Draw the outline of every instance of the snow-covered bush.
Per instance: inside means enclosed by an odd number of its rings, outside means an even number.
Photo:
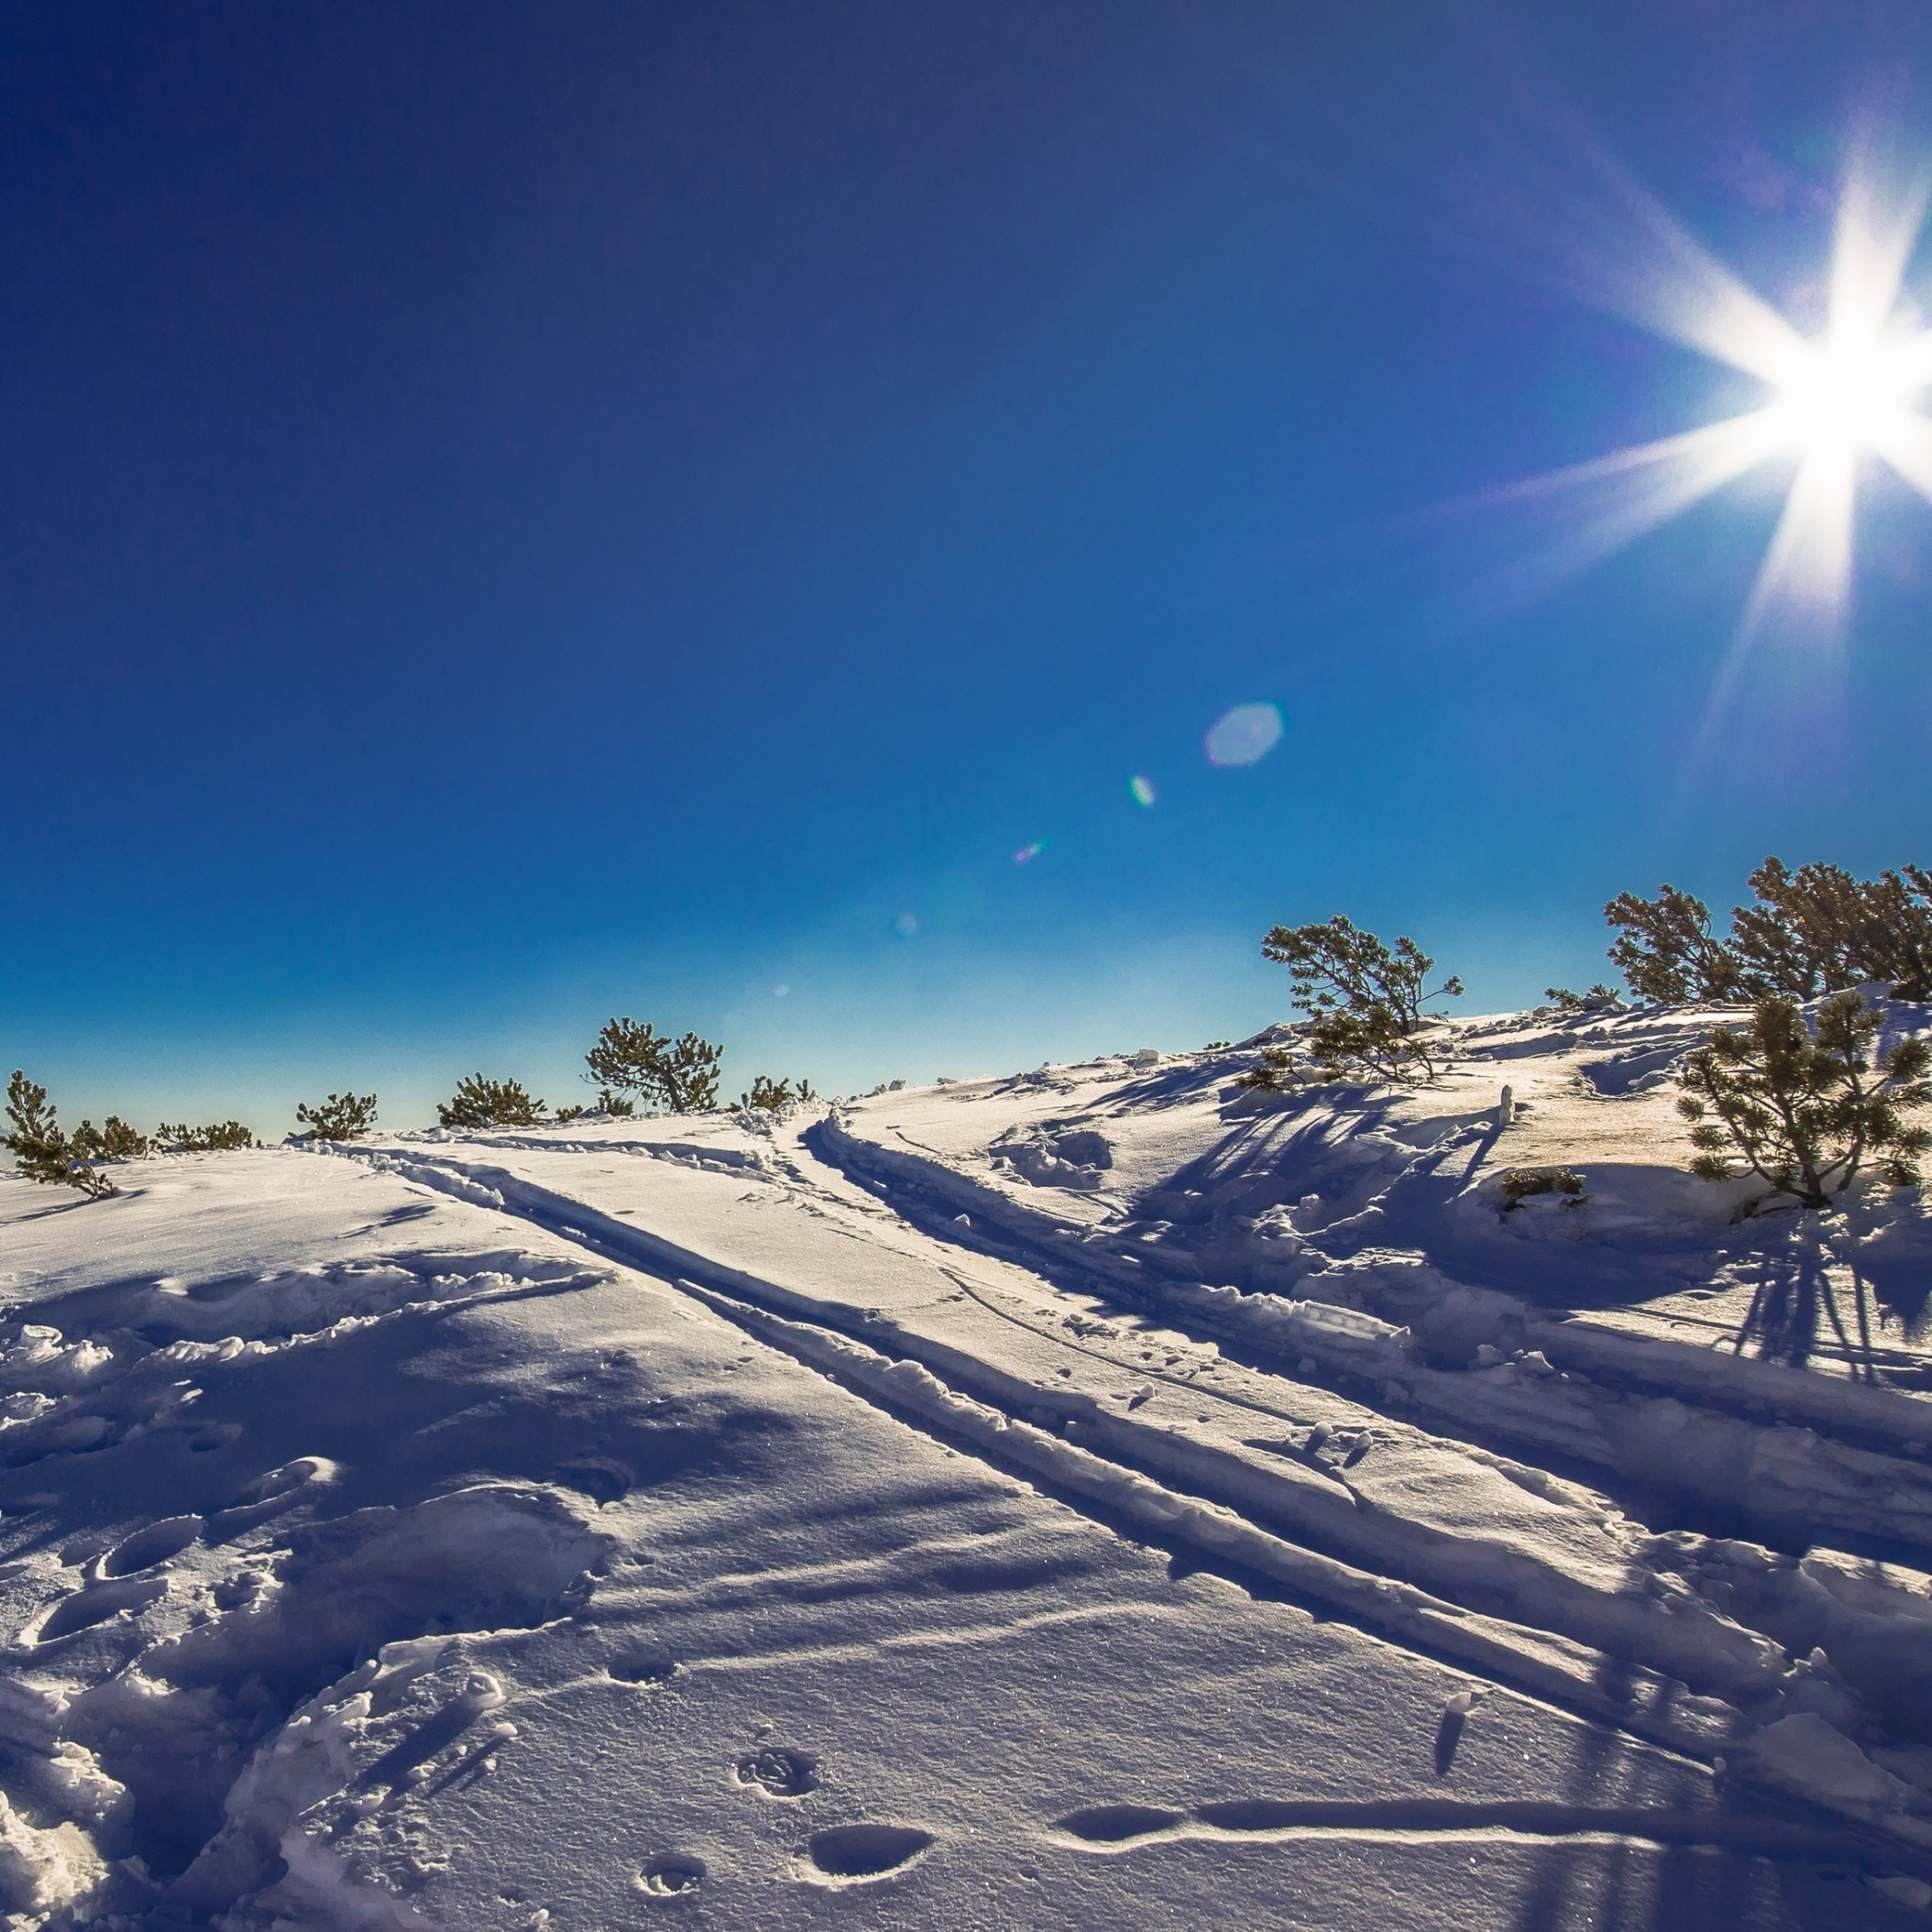
[[[1271,929],[1262,942],[1263,956],[1289,965],[1295,1004],[1312,1016],[1307,1044],[1327,1078],[1372,1077],[1385,1080],[1432,1079],[1436,1064],[1425,1033],[1424,1002],[1439,996],[1460,996],[1463,984],[1453,975],[1432,993],[1424,991],[1426,976],[1435,962],[1406,936],[1399,936],[1393,949],[1339,913],[1325,923]]]
[[[604,1088],[606,1111],[621,1111],[607,1104],[612,1094],[629,1095],[678,1114],[711,1110],[718,1104],[718,1072],[723,1049],[691,1031],[676,1039],[656,1034],[653,1024],[614,1017],[606,1022],[586,1059],[590,1079]]]
[[[1565,1206],[1580,1205],[1585,1193],[1583,1180],[1567,1168],[1526,1168],[1506,1170],[1499,1178],[1499,1189],[1504,1200],[1503,1214],[1512,1212],[1528,1198],[1554,1193],[1566,1197]]]
[[[0,1136],[0,1143],[12,1154],[20,1174],[40,1183],[71,1186],[91,1198],[103,1198],[116,1193],[115,1183],[93,1163],[102,1157],[82,1147],[78,1135],[70,1136],[56,1124],[56,1108],[49,1103],[46,1089],[28,1079],[18,1068],[12,1074],[7,1094],[6,1114],[10,1131]],[[91,1145],[104,1137],[83,1121]],[[110,1115],[110,1127],[124,1126]]]
[[[1692,1170],[1711,1181],[1734,1178],[1742,1171],[1757,1174],[1770,1189],[1757,1203],[1788,1195],[1803,1208],[1821,1208],[1851,1185],[1869,1160],[1896,1186],[1917,1181],[1916,1157],[1932,1145],[1932,1129],[1908,1121],[1906,1114],[1932,1102],[1932,1046],[1921,1037],[1904,1040],[1875,1069],[1871,1056],[1879,1016],[1860,996],[1848,991],[1833,996],[1818,1010],[1814,1035],[1796,1000],[1774,996],[1758,1001],[1747,1028],[1720,1028],[1687,1060],[1678,1109],[1690,1122],[1698,1154]]]
[[[461,1079],[450,1102],[438,1104],[439,1122],[443,1128],[479,1128],[500,1126],[530,1126],[542,1123],[547,1110],[546,1101],[531,1096],[518,1080],[493,1081],[479,1072]]]
[[[352,1091],[344,1095],[331,1093],[319,1107],[312,1108],[305,1103],[297,1104],[296,1118],[306,1130],[306,1139],[343,1142],[365,1136],[374,1126],[376,1118],[377,1097],[374,1094],[358,1095]]]

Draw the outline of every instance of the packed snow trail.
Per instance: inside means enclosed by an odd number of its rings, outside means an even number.
[[[1745,1735],[1734,1713],[1710,1698],[1687,1702],[1682,1686],[1630,1661],[1648,1647],[1689,1669],[1775,1699],[1787,1661],[1774,1644],[1707,1615],[1704,1631],[1688,1598],[1670,1618],[1625,1599],[1609,1565],[1597,1592],[1576,1585],[1564,1571],[1471,1537],[1431,1533],[1368,1510],[1342,1467],[1311,1480],[1273,1444],[1267,1459],[1174,1437],[1167,1428],[1108,1413],[1095,1395],[1023,1378],[962,1346],[930,1340],[878,1313],[780,1287],[605,1217],[581,1201],[551,1195],[502,1170],[474,1169],[510,1205],[553,1232],[665,1270],[704,1269],[723,1294],[677,1274],[678,1284],[755,1333],[906,1414],[921,1418],[1161,1534],[1255,1571],[1320,1604],[1484,1670],[1495,1677],[1690,1753],[1710,1757]],[[1618,1624],[1625,1640],[1621,1670],[1608,1653],[1572,1642],[1551,1643],[1545,1631],[1465,1613],[1411,1589],[1390,1588],[1431,1569],[1463,1596],[1525,1598],[1538,1609],[1562,1599],[1550,1628]],[[1239,1520],[1243,1506],[1254,1516],[1289,1524],[1305,1538],[1369,1557],[1373,1569],[1325,1561]],[[1192,1388],[1194,1402],[1227,1403],[1291,1424],[1289,1413],[1222,1389]],[[1099,1351],[1019,1323],[1049,1346],[1106,1362]],[[1135,1482],[1113,1465],[1149,1470],[1167,1484]],[[817,1318],[812,1325],[771,1319],[774,1308]],[[428,1181],[442,1163],[410,1162],[413,1176]],[[861,1347],[834,1342],[825,1325]],[[906,1363],[932,1373],[898,1373]]]
[[[1459,1069],[1421,1095],[1243,1096],[1227,1083],[1241,1054],[1140,1057],[761,1116],[576,1123],[531,1132],[388,1136],[339,1159],[292,1150],[160,1161],[126,1169],[122,1197],[77,1212],[1,1182],[0,1604],[12,1634],[0,1697],[0,1905],[17,1925],[602,1929],[681,1909],[779,1929],[837,1921],[893,1927],[1873,1927],[1924,1923],[1932,1881],[1924,1401],[1909,1287],[1927,1250],[1914,1201],[1766,1256],[1726,1232],[1724,1197],[1659,1166],[1666,1074],[1697,1016],[1471,1027]],[[1576,1165],[1586,1205],[1497,1212],[1502,1154]],[[1507,1130],[1484,1108],[1500,1062],[1529,1108]],[[1738,1353],[1692,1345],[1690,1320],[1729,1320]]]

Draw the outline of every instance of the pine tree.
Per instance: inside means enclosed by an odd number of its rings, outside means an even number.
[[[1865,961],[1874,979],[1889,982],[1893,997],[1920,1002],[1932,1002],[1932,870],[1908,863],[1896,870],[1887,870],[1863,886],[1866,910]]]
[[[259,1145],[251,1128],[233,1119],[197,1128],[184,1124],[162,1124],[157,1128],[155,1138],[162,1151],[172,1154],[250,1148]]]
[[[28,1080],[18,1068],[12,1074],[7,1094],[6,1115],[11,1131],[0,1136],[0,1143],[13,1155],[18,1172],[38,1183],[71,1186],[93,1199],[105,1198],[116,1192],[113,1181],[96,1168],[56,1121],[56,1109],[48,1102],[47,1089]]]
[[[372,1129],[376,1119],[377,1095],[358,1095],[351,1092],[340,1095],[332,1092],[319,1107],[312,1108],[305,1103],[298,1104],[295,1118],[308,1129],[305,1135],[297,1136],[321,1141],[347,1141],[363,1137]]]
[[[1863,939],[1868,916],[1863,885],[1842,867],[1823,863],[1804,864],[1794,874],[1774,856],[1767,858],[1748,880],[1757,903],[1733,909],[1730,948],[1739,963],[1741,986],[1756,998],[1782,994],[1801,1001],[1857,985],[1878,976],[1865,970]]]
[[[1873,983],[1886,983],[1896,997],[1922,1001],[1932,996],[1932,875],[1912,864],[1863,882],[1835,864],[1809,863],[1792,873],[1774,856],[1766,859],[1748,881],[1759,903],[1733,914],[1732,944],[1743,967],[1748,989],[1759,994],[1783,993],[1803,999]]]
[[[144,1158],[150,1151],[150,1141],[118,1116],[110,1114],[99,1129],[85,1118],[71,1137],[71,1144],[77,1155],[90,1161],[99,1161]]]
[[[1772,855],[1749,877],[1755,903],[1733,909],[1729,935],[1721,940],[1711,932],[1708,908],[1692,896],[1664,884],[1654,901],[1623,892],[1605,907],[1605,917],[1619,932],[1609,955],[1638,998],[1667,1004],[1787,996],[1801,1001],[1871,983],[1885,984],[1896,998],[1932,1001],[1932,871],[1909,864],[1863,882],[1837,865],[1816,862],[1792,870]]]
[[[711,1110],[718,1105],[718,1073],[723,1049],[691,1031],[675,1040],[656,1033],[652,1023],[613,1017],[605,1024],[586,1059],[590,1080],[605,1090],[631,1095],[678,1114]]]
[[[451,1102],[437,1104],[440,1123],[443,1128],[480,1128],[500,1126],[529,1126],[542,1124],[547,1103],[540,1098],[533,1099],[516,1079],[499,1082],[478,1073],[460,1080]]]
[[[1719,1028],[1687,1060],[1678,1110],[1693,1123],[1694,1172],[1712,1181],[1734,1178],[1742,1168],[1763,1181],[1770,1191],[1756,1204],[1787,1194],[1806,1209],[1823,1208],[1872,1161],[1894,1186],[1917,1181],[1916,1157],[1932,1147],[1932,1129],[1907,1121],[1907,1114],[1932,1102],[1932,1046],[1923,1037],[1904,1040],[1875,1069],[1870,1059],[1880,1017],[1856,993],[1843,992],[1828,1000],[1817,1012],[1815,1033],[1808,1031],[1797,1002],[1777,995],[1758,1000],[1747,1028]]]
[[[1425,1035],[1424,1003],[1433,998],[1461,996],[1462,983],[1453,975],[1432,993],[1424,991],[1427,974],[1436,963],[1406,936],[1399,936],[1393,949],[1339,913],[1327,921],[1292,929],[1277,925],[1263,938],[1263,956],[1289,965],[1294,1004],[1312,1016],[1307,1042],[1327,1078],[1341,1079],[1367,1072],[1388,1081],[1433,1077],[1437,1067]]]
[[[1605,921],[1620,930],[1607,955],[1638,998],[1663,1005],[1737,999],[1741,989],[1742,969],[1735,955],[1710,932],[1709,908],[1694,897],[1665,883],[1653,901],[1627,891],[1618,895],[1604,907]]]

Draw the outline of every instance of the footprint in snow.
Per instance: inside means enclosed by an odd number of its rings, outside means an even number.
[[[599,1505],[621,1501],[634,1484],[634,1472],[626,1466],[612,1459],[586,1455],[559,1466],[552,1474],[552,1481],[589,1497]]]
[[[606,1664],[607,1674],[617,1681],[645,1686],[660,1685],[670,1681],[679,1668],[676,1658],[668,1648],[660,1644],[645,1642],[633,1644],[612,1657]]]
[[[1092,1844],[1116,1844],[1170,1830],[1183,1822],[1185,1814],[1178,1810],[1135,1803],[1116,1803],[1086,1808],[1055,1821],[1055,1828]]]
[[[708,1873],[705,1861],[691,1854],[675,1852],[659,1855],[648,1861],[640,1871],[636,1884],[648,1896],[665,1899],[685,1898],[696,1895]]]
[[[933,1834],[916,1827],[880,1823],[858,1823],[826,1829],[812,1833],[808,1848],[811,1863],[821,1874],[834,1879],[856,1880],[880,1877],[906,1867],[935,1842]]]
[[[100,1575],[104,1578],[118,1578],[161,1565],[179,1553],[199,1538],[205,1526],[201,1516],[189,1514],[162,1519],[129,1536],[108,1552],[100,1561]]]
[[[783,1798],[796,1798],[818,1788],[821,1782],[817,1755],[805,1750],[780,1747],[765,1747],[738,1760],[734,1771],[739,1784],[760,1789],[771,1796]]]

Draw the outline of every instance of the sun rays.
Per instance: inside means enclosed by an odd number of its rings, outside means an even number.
[[[1882,194],[1869,169],[1853,169],[1837,209],[1824,330],[1809,339],[1653,206],[1643,227],[1646,264],[1624,263],[1621,285],[1606,302],[1656,334],[1679,341],[1765,384],[1764,404],[1739,416],[1528,479],[1490,493],[1493,504],[1588,493],[1591,504],[1542,572],[1553,579],[1604,558],[1763,464],[1791,464],[1791,480],[1719,679],[1720,696],[1767,623],[1793,619],[1823,649],[1836,645],[1849,613],[1860,470],[1878,458],[1922,496],[1932,502],[1932,420],[1916,407],[1932,383],[1932,336],[1903,293],[1903,279],[1927,210],[1926,180],[1903,193]]]

